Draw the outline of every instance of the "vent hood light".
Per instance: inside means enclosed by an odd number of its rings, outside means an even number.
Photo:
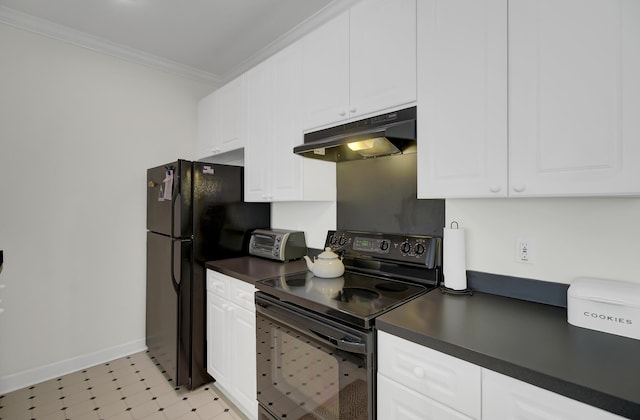
[[[416,153],[416,108],[413,107],[318,131],[305,134],[303,144],[294,148],[294,153],[305,157],[337,162],[364,159],[403,153]]]
[[[384,137],[376,137],[376,138],[353,142],[347,144],[348,148],[364,157],[382,156],[401,153],[401,151],[387,139]]]

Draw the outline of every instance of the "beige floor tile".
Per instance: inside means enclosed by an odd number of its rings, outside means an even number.
[[[234,413],[234,406],[229,404],[210,383],[191,391],[184,387],[174,387],[144,351],[115,361],[99,365],[28,387],[0,396],[0,420],[19,420],[35,418],[39,420],[98,420],[102,419],[125,420],[155,419],[164,420],[200,420],[205,419],[210,420],[222,415],[218,420],[231,419],[246,419],[242,416]]]
[[[60,398],[65,407],[69,407],[77,405],[83,403],[90,402],[93,397],[92,393],[86,390],[74,394],[66,395]]]
[[[68,396],[80,393],[85,391],[89,391],[90,392],[93,388],[90,384],[89,382],[81,382],[83,383],[79,383],[66,387],[62,387],[64,388],[60,390],[60,393],[64,396]]]
[[[223,413],[226,407],[220,403],[220,400],[209,403],[204,406],[197,409],[196,412],[202,420],[210,420]]]
[[[160,407],[158,405],[155,401],[150,401],[136,407],[133,407],[130,413],[134,419],[141,419],[154,413],[158,411]]]
[[[191,412],[179,418],[178,420],[201,420],[199,416],[194,412]]]
[[[81,415],[92,412],[96,406],[93,401],[85,401],[78,404],[71,406],[65,406],[65,413],[68,418],[72,419]]]
[[[166,418],[162,412],[157,412],[143,418],[143,420],[166,420]]]
[[[153,395],[148,391],[142,391],[135,394],[123,394],[124,401],[122,400],[126,405],[128,407],[135,407],[141,405],[150,401],[152,401]]]
[[[38,420],[66,420],[67,418],[63,410],[59,410],[52,413],[42,416],[37,415],[36,418]]]
[[[170,384],[165,381],[160,382],[153,384],[149,384],[145,383],[149,389],[148,391],[154,396],[159,397],[168,393],[176,393],[175,389]]]
[[[33,413],[36,418],[54,413],[61,411],[64,406],[63,400],[55,400],[47,403],[41,404],[36,401],[34,406]]]
[[[145,383],[141,381],[137,382],[122,386],[120,390],[119,390],[123,396],[133,395],[141,392],[146,390],[147,387]]]
[[[97,407],[102,407],[108,405],[117,401],[121,401],[123,397],[120,391],[116,390],[103,394],[99,394],[95,397],[94,402]]]
[[[96,411],[93,411],[89,412],[73,416],[74,417],[69,417],[70,420],[99,420],[100,418],[97,412]]]
[[[109,382],[100,383],[92,386],[90,392],[95,396],[96,396],[109,393],[113,391],[116,391],[118,387],[116,383],[114,382],[109,381]]]
[[[182,397],[174,393],[168,393],[158,397],[154,397],[157,404],[162,408],[166,408],[181,401],[182,401]]]
[[[139,374],[135,373],[129,373],[125,375],[116,376],[116,381],[118,385],[122,387],[135,383],[144,382]]]
[[[128,408],[123,400],[117,400],[109,404],[101,405],[97,405],[98,409],[97,412],[100,418],[103,419],[109,418],[123,413],[127,413],[128,415],[127,408]]]
[[[203,390],[202,391],[193,393],[187,397],[187,403],[193,408],[199,408],[208,404],[214,401],[215,396],[210,392]]]
[[[165,417],[169,420],[175,420],[181,417],[186,413],[191,412],[192,408],[186,401],[180,401],[164,409],[164,413]]]
[[[130,413],[131,412],[125,411],[123,412],[111,417],[107,417],[106,420],[134,420]]]
[[[0,411],[0,418],[5,419],[30,419],[32,416],[32,411],[25,405],[20,404],[16,405],[4,406]]]

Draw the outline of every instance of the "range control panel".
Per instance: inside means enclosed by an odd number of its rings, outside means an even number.
[[[441,238],[429,236],[392,234],[339,230],[335,231],[329,231],[324,245],[331,248],[334,252],[357,258],[361,257],[388,260],[396,262],[405,262],[424,265],[428,268],[433,268],[439,265]]]

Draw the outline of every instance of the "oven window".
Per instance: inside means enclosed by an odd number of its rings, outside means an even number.
[[[254,248],[270,251],[274,248],[275,238],[271,236],[254,234],[253,239],[253,244]]]
[[[280,419],[305,420],[319,419],[354,420],[368,420],[369,389],[367,382],[366,356],[342,351],[276,321],[258,314],[257,319],[257,339],[258,399],[261,405]]]

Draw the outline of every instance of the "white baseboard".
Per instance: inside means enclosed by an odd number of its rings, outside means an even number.
[[[116,346],[101,350],[97,352],[68,359],[3,377],[0,378],[0,395],[58,377],[119,358],[135,353],[146,350],[145,339],[140,339],[125,344]]]

